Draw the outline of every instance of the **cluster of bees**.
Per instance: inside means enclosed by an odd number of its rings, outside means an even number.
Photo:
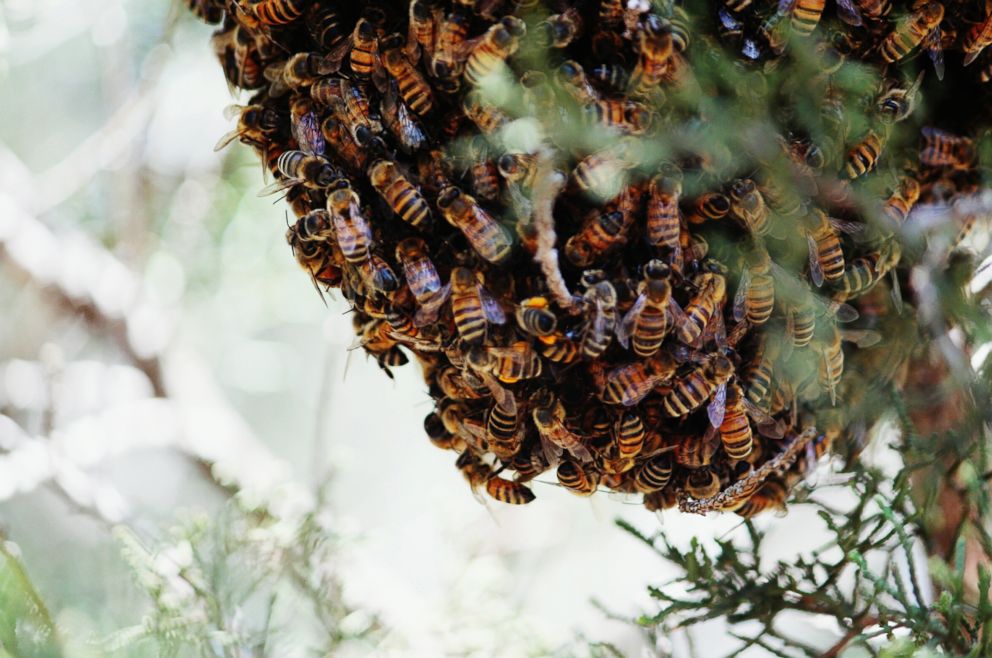
[[[329,0],[187,0],[195,14],[220,26],[211,41],[231,87],[253,92],[247,105],[234,107],[239,124],[218,146],[237,140],[256,149],[273,181],[263,193],[284,193],[296,217],[286,232],[293,253],[320,291],[337,288],[351,306],[359,345],[386,371],[416,357],[436,405],[424,426],[433,445],[457,453],[455,464],[476,492],[510,504],[530,503],[539,476],[583,497],[602,489],[641,495],[649,510],[712,497],[776,456],[807,427],[819,428],[805,458],[738,497],[726,509],[746,517],[783,505],[790,489],[835,440],[852,432],[855,405],[866,386],[897,381],[908,343],[889,336],[891,322],[912,307],[899,232],[914,204],[947,202],[976,190],[977,95],[992,73],[992,9],[980,2],[869,0],[715,0],[682,4],[641,0],[416,0],[346,3]],[[954,107],[923,107],[917,96],[951,88]],[[867,91],[845,83],[852,62],[876,81]],[[717,115],[714,98],[725,98],[740,116]],[[732,148],[725,136],[736,117],[742,130]],[[803,60],[813,73],[776,75]],[[752,140],[746,126],[775,126]]]

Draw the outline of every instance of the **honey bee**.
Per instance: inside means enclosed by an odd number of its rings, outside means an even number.
[[[681,218],[679,208],[679,199],[682,189],[682,172],[675,164],[665,164],[660,172],[651,182],[649,189],[649,198],[647,210],[646,231],[648,244],[667,248],[677,252],[680,250]]]
[[[863,139],[847,152],[844,173],[852,180],[873,170],[876,166],[885,144],[886,139],[870,129]]]
[[[971,168],[975,157],[973,141],[969,138],[958,136],[940,129],[928,126],[921,129],[923,137],[923,146],[920,151],[920,163],[927,166],[938,167],[948,166],[958,170],[967,170]]]
[[[697,281],[698,291],[684,310],[684,318],[677,325],[676,334],[679,340],[688,345],[698,345],[714,319],[722,322],[721,312],[726,296],[726,280],[723,275],[713,272],[703,272]]]
[[[831,326],[829,338],[820,345],[821,357],[818,371],[821,388],[829,391],[832,404],[836,405],[837,390],[844,368],[844,356],[840,333],[835,326]]]
[[[609,345],[616,325],[616,305],[617,299],[616,290],[610,282],[604,280],[589,286],[583,295],[582,302],[584,308],[585,318],[580,341],[581,350],[584,357],[591,360],[599,357]]]
[[[912,13],[899,21],[894,29],[885,38],[879,46],[879,53],[885,63],[891,63],[899,61],[906,57],[912,50],[937,30],[944,16],[944,6],[939,2],[925,2]]]
[[[581,65],[573,60],[567,60],[560,65],[556,73],[556,79],[559,85],[580,104],[585,105],[595,103],[601,100],[599,95],[590,83]]]
[[[675,380],[671,392],[662,398],[662,409],[668,417],[682,417],[688,415],[712,397],[707,412],[712,427],[720,427],[724,419],[726,395],[726,384],[733,375],[734,371],[733,363],[720,353],[709,358],[699,367],[694,369],[686,375]]]
[[[694,435],[677,437],[675,445],[675,462],[681,466],[691,469],[701,469],[710,465],[718,447],[719,443],[713,432],[708,432],[703,435]]]
[[[768,478],[758,490],[739,507],[734,512],[743,518],[750,519],[760,513],[771,509],[784,510],[788,491],[783,482],[777,478]]]
[[[307,29],[315,43],[325,51],[334,51],[341,47],[341,44],[347,40],[348,36],[347,32],[342,29],[340,14],[337,10],[322,3],[318,3],[311,6],[306,22]]]
[[[635,96],[644,96],[660,84],[668,72],[669,63],[673,50],[673,41],[671,31],[667,28],[657,31],[646,29],[639,30],[637,34],[639,57],[629,81],[628,93]]]
[[[469,449],[460,454],[455,463],[456,467],[462,474],[471,487],[473,493],[480,502],[484,502],[478,492],[483,486],[487,486],[493,475],[491,467]]]
[[[592,101],[591,103],[583,106],[583,113],[585,118],[590,124],[602,126],[606,129],[625,134],[640,135],[646,132],[652,119],[652,114],[644,104],[627,100],[610,98]]]
[[[516,310],[516,317],[519,327],[525,332],[538,338],[542,343],[549,344],[556,342],[555,333],[557,326],[557,316],[549,309],[550,303],[546,297],[538,296],[521,301]]]
[[[656,356],[612,369],[606,375],[601,396],[602,401],[607,404],[630,406],[636,405],[657,386],[670,380],[676,371],[677,364],[670,354],[665,352]]]
[[[360,80],[367,80],[372,77],[380,65],[379,56],[379,38],[374,23],[365,17],[361,17],[357,22],[350,39],[342,44],[337,51],[331,51],[330,60],[336,60],[340,66],[345,54],[349,53],[349,64],[352,74]]]
[[[692,204],[692,209],[686,216],[687,222],[695,225],[702,224],[708,221],[718,220],[728,215],[731,208],[731,204],[730,200],[726,195],[716,192],[709,192],[703,194],[696,198]]]
[[[834,300],[843,301],[857,297],[871,290],[888,272],[885,268],[886,259],[883,251],[875,251],[855,259],[847,266],[842,276],[835,285]],[[894,240],[891,245],[899,245]]]
[[[724,418],[719,428],[722,443],[726,456],[733,460],[742,460],[750,454],[753,444],[753,437],[749,419],[745,409],[747,401],[743,391],[737,382],[731,382],[728,387]]]
[[[342,173],[323,156],[307,154],[303,151],[294,150],[281,153],[276,162],[276,169],[286,178],[267,186],[260,191],[259,196],[263,196],[273,194],[295,185],[302,185],[312,189],[326,189],[342,180]]]
[[[592,154],[581,160],[572,172],[572,176],[580,190],[601,201],[615,197],[625,185],[625,172],[637,165],[638,159],[639,145],[635,138],[628,136],[621,138],[618,142]]]
[[[382,46],[383,50],[381,57],[382,66],[396,81],[399,95],[408,108],[420,116],[426,116],[434,106],[433,94],[431,88],[406,56],[402,48],[402,36],[398,43],[396,39],[387,39]]]
[[[635,473],[635,486],[639,492],[647,494],[663,489],[671,480],[673,469],[671,458],[667,455],[657,455],[641,463]]]
[[[325,141],[329,146],[328,152],[332,154],[340,161],[344,163],[345,167],[353,171],[363,171],[369,157],[369,152],[360,146],[346,126],[334,116],[330,115],[321,122],[321,133]]]
[[[845,271],[845,259],[838,232],[857,233],[863,230],[864,225],[830,218],[821,210],[814,208],[808,218],[811,225],[806,232],[809,251],[809,262],[811,279],[819,287],[824,281],[835,282],[843,276]]]
[[[484,135],[491,135],[504,127],[511,119],[500,109],[484,103],[482,96],[477,90],[465,95],[462,106],[465,116],[475,124]]]
[[[574,494],[581,496],[589,496],[596,492],[599,482],[599,475],[584,468],[574,461],[563,461],[558,465],[557,472],[557,477],[560,484]]]
[[[709,468],[701,468],[690,471],[686,477],[685,487],[685,491],[694,498],[701,500],[712,497],[719,493],[721,488],[719,476],[715,471]]]
[[[491,26],[488,30],[470,49],[465,67],[464,78],[469,84],[478,85],[481,80],[491,75],[505,66],[505,61],[515,53],[519,47],[520,39],[526,34],[526,25],[521,19],[511,16],[507,16],[497,23]]]
[[[499,173],[508,181],[517,185],[522,189],[529,191],[534,183],[537,171],[537,155],[528,153],[507,153],[498,158],[497,165]]]
[[[387,262],[377,254],[371,253],[367,259],[355,265],[364,284],[376,292],[383,294],[389,294],[399,289],[399,280]]]
[[[467,344],[479,344],[485,339],[487,326],[489,323],[502,325],[506,322],[505,314],[499,304],[477,280],[474,272],[468,268],[456,267],[451,272],[451,303],[454,322],[459,335]]]
[[[322,134],[320,124],[312,102],[307,96],[297,95],[290,101],[291,129],[301,151],[309,154],[322,155],[326,148],[326,143]]]
[[[368,173],[370,183],[387,202],[394,212],[402,219],[413,227],[425,230],[430,227],[432,220],[430,208],[427,202],[421,194],[398,169],[394,162],[387,160],[379,160],[370,167]]]
[[[535,378],[541,375],[542,369],[542,362],[529,341],[518,341],[507,347],[489,347],[482,351],[477,350],[470,353],[470,364],[478,370],[485,371],[493,375],[501,382],[508,384],[512,384],[522,380]]]
[[[326,210],[321,209],[317,209],[299,218],[291,230],[299,241],[327,241],[334,238],[330,215]]]
[[[472,162],[469,170],[473,192],[483,199],[493,203],[498,202],[500,195],[499,171],[496,164],[488,157],[488,150],[485,139],[480,136],[477,136],[471,140],[468,151]]]
[[[411,61],[415,62],[419,59],[421,50],[425,61],[429,62],[433,56],[434,47],[437,28],[443,17],[443,13],[430,2],[426,0],[411,0],[409,8],[408,33],[406,41],[406,52]]]
[[[615,92],[619,92],[624,90],[629,86],[630,72],[619,63],[608,63],[602,62],[592,67],[589,73],[589,77],[597,82],[601,85]]]
[[[372,230],[367,221],[361,213],[359,197],[350,186],[346,184],[328,195],[327,208],[330,215],[339,246],[347,262],[356,265],[363,263],[369,260],[372,241]]]
[[[752,179],[738,179],[731,184],[730,191],[730,203],[729,214],[741,222],[753,235],[758,237],[766,235],[770,229],[769,212],[762,195]]]
[[[915,81],[908,89],[903,87],[901,83],[890,82],[885,84],[879,97],[875,102],[875,109],[881,120],[885,123],[892,124],[908,118],[912,113],[915,107],[916,97],[922,83],[924,73],[920,72]]]
[[[965,34],[961,47],[965,55],[963,62],[965,66],[970,65],[982,52],[987,47],[992,44],[992,7],[986,5],[986,16],[982,21],[978,22],[971,26]]]
[[[640,294],[624,317],[617,330],[617,339],[626,349],[630,340],[634,353],[643,357],[650,357],[657,352],[672,325],[672,307],[677,304],[672,298],[672,293],[668,266],[660,261],[656,260],[650,262],[645,269],[645,276],[640,286]]]
[[[470,18],[464,13],[456,9],[449,14],[440,24],[434,46],[433,56],[430,61],[430,70],[437,79],[448,82],[449,91],[456,91],[458,87],[457,79],[461,77],[469,47],[467,40],[470,24]]]
[[[381,116],[386,129],[394,136],[400,147],[406,153],[412,153],[427,147],[428,139],[426,132],[415,116],[411,114],[405,103],[399,98],[398,83],[394,80],[389,82],[380,102]]]
[[[294,90],[310,86],[320,78],[333,72],[334,64],[325,56],[318,53],[296,53],[283,63],[271,65],[265,69],[264,75],[272,84],[270,88],[270,96],[277,97],[283,95],[288,90]]]
[[[743,270],[740,285],[734,300],[732,309],[734,319],[739,322],[745,319],[751,326],[759,326],[768,321],[773,312],[775,295],[775,282],[771,272],[773,264],[767,251],[762,247],[757,247],[749,252],[746,265]]]
[[[251,105],[247,106],[231,105],[225,111],[225,118],[230,119],[239,116],[238,126],[219,140],[214,150],[219,151],[238,138],[243,143],[251,145],[262,146],[268,142],[270,137],[279,131],[281,126],[281,120],[279,115],[276,111],[262,105]]]
[[[453,450],[459,452],[464,452],[467,446],[463,440],[448,431],[440,417],[436,412],[432,412],[425,417],[424,426],[425,432],[433,445],[443,450]]]
[[[512,236],[509,231],[478,205],[475,199],[454,186],[447,186],[440,194],[437,200],[437,205],[448,222],[462,232],[472,247],[482,258],[495,265],[503,264],[508,260],[512,252]]]
[[[564,48],[571,44],[582,32],[582,19],[576,8],[572,7],[562,13],[551,15],[537,27],[541,30],[542,44],[546,47],[550,47],[558,49]]]
[[[542,356],[552,362],[565,365],[570,364],[578,360],[581,355],[581,348],[579,343],[573,340],[564,337],[559,333],[553,334],[554,342],[543,342],[539,347]]]
[[[563,451],[568,451],[570,455],[583,462],[590,462],[593,458],[591,453],[579,437],[568,429],[564,424],[565,410],[560,401],[549,394],[550,400],[545,400],[543,404],[537,404],[532,410],[532,418],[541,440],[546,459],[551,463],[558,463]]]
[[[516,480],[520,482],[526,482],[532,480],[547,470],[549,465],[540,451],[522,451],[513,457],[508,466],[516,472]]]
[[[626,411],[617,424],[615,432],[616,445],[619,455],[622,459],[632,459],[640,453],[644,445],[645,435],[645,429],[643,421],[635,411]]]
[[[576,266],[583,267],[590,265],[615,247],[623,243],[626,238],[626,232],[630,225],[633,217],[617,210],[609,212],[593,212],[583,225],[580,231],[566,241],[564,251],[567,259]]]
[[[421,238],[411,237],[403,240],[396,245],[396,259],[401,263],[406,281],[418,304],[425,306],[432,303],[439,304],[444,302],[450,292],[450,287],[443,286],[441,279],[433,263],[428,256],[427,245]]]
[[[260,0],[251,4],[246,0],[237,0],[236,5],[242,11],[248,13],[264,26],[277,26],[286,25],[296,21],[303,15],[307,3],[303,0]]]
[[[909,213],[920,197],[921,188],[918,180],[910,176],[902,177],[897,186],[883,204],[883,214],[896,225],[900,225],[908,218]]]
[[[501,458],[511,458],[519,449],[521,442],[521,429],[518,412],[515,405],[512,409],[507,409],[499,404],[495,404],[490,410],[487,418],[486,429],[486,439],[491,450]]]
[[[507,504],[520,505],[532,502],[535,498],[534,492],[522,483],[508,480],[498,476],[492,476],[486,483],[486,491],[493,499]]]

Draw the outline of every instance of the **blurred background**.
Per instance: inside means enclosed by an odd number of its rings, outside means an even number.
[[[274,562],[291,553],[305,524],[328,546],[315,568],[328,569],[346,607],[337,616],[342,634],[359,638],[354,655],[579,655],[605,642],[630,655],[712,655],[729,641],[720,631],[655,638],[628,622],[653,606],[644,586],[675,575],[657,556],[614,525],[616,517],[685,542],[694,536],[726,539],[743,530],[737,518],[658,517],[620,498],[576,499],[550,483],[536,483],[537,503],[520,509],[479,504],[453,466],[453,456],[431,447],[421,429],[431,405],[415,365],[395,369],[392,381],[356,350],[344,300],[322,302],[285,244],[286,214],[279,202],[256,197],[264,178],[252,153],[238,143],[217,154],[212,147],[231,127],[222,109],[233,102],[209,44],[210,31],[170,0],[0,0],[0,329],[0,531],[9,568],[0,579],[5,595],[29,593],[60,633],[60,652],[70,655],[159,654],[170,635],[159,613],[197,597],[211,601],[209,655],[252,655],[227,651],[241,628],[262,627],[271,634],[256,655],[311,655],[327,642],[306,635],[304,618],[270,611],[296,601],[277,582],[266,607],[229,591],[220,580],[252,573],[214,574],[208,547],[228,558],[229,535],[212,544],[203,538],[217,527],[247,531],[255,560]],[[770,557],[811,550],[818,541],[815,517],[798,507],[772,530]],[[802,632],[809,644],[829,646],[838,629],[810,627]],[[25,567],[13,591],[12,560]],[[210,586],[196,587],[192,563]],[[186,583],[169,591],[170,573]]]

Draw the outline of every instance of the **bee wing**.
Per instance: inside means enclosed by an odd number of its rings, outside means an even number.
[[[867,348],[877,344],[881,339],[881,333],[870,330],[847,330],[841,330],[841,336],[843,340],[853,343],[860,348]]]
[[[714,393],[711,401],[707,407],[707,413],[711,426],[718,429],[722,424],[724,419],[726,407],[726,402],[727,386],[725,383],[718,386]]]
[[[927,36],[925,43],[925,47],[934,67],[938,80],[943,81],[945,70],[943,51],[941,44],[942,37],[939,25]]]
[[[668,312],[675,326],[681,326],[687,319],[683,310],[673,296],[669,299]]]
[[[750,270],[746,267],[743,272],[739,286],[734,298],[732,310],[735,321],[739,322],[746,316],[747,298],[747,294],[750,284]]]
[[[866,224],[858,222],[846,221],[830,217],[828,220],[832,228],[833,228],[837,231],[851,235],[855,235],[863,232],[866,228]]]
[[[352,41],[349,37],[341,40],[322,60],[317,68],[317,72],[321,75],[330,75],[339,71],[345,56],[351,48]]]
[[[241,132],[240,129],[235,129],[222,136],[215,146],[214,149],[215,152],[222,150],[233,141],[241,136]]]
[[[477,288],[484,314],[489,322],[500,325],[505,324],[507,320],[506,315],[499,303],[485,287],[479,285]]]
[[[824,274],[818,258],[818,248],[816,243],[811,234],[807,233],[808,252],[808,258],[810,269],[810,275],[813,282],[817,287],[822,287],[824,280]]]
[[[287,61],[283,61],[267,65],[263,71],[263,76],[268,82],[275,83],[281,81],[283,77],[287,63]]]
[[[780,15],[786,15],[791,13],[796,3],[796,0],[779,0],[778,5],[777,13]]]
[[[646,300],[646,296],[641,294],[623,318],[616,330],[616,335],[618,340],[623,347],[627,350],[629,343],[629,338],[632,334],[637,320],[645,306]]]
[[[862,26],[863,20],[860,11],[856,5],[852,0],[836,0],[836,5],[838,16],[842,21],[852,26]]]
[[[313,154],[322,155],[326,147],[319,121],[314,112],[307,112],[297,121],[292,126],[293,133],[300,149],[309,154]]]
[[[576,440],[576,441],[568,450],[571,455],[583,462],[590,462],[594,459],[591,453],[586,447]]]
[[[485,372],[478,372],[478,374],[489,391],[492,395],[495,402],[505,410],[515,415],[517,412],[517,407],[515,399],[512,393],[500,384],[498,380],[490,374]]]
[[[835,383],[833,377],[828,375],[826,378],[832,406],[836,406],[836,402],[837,400]],[[821,349],[821,358],[822,362],[820,367],[823,369],[823,372],[830,373],[831,369],[829,357],[828,353],[826,349]]]
[[[745,397],[743,401],[746,412],[755,422],[759,432],[765,437],[778,440],[784,438],[785,428],[782,422],[776,420],[769,414],[755,405]]]
[[[898,313],[901,315],[903,310],[903,301],[898,277],[898,273],[892,269],[890,278],[891,282],[891,291],[890,291],[894,305]]]
[[[303,179],[293,178],[288,178],[275,181],[258,192],[259,197],[269,196],[275,194],[299,184],[303,183]]]
[[[234,119],[239,118],[245,106],[238,104],[231,104],[224,108],[223,113],[224,118],[229,121]]]
[[[851,322],[857,320],[859,316],[859,314],[857,310],[849,304],[837,302],[831,302],[828,308],[836,320],[840,322]]]

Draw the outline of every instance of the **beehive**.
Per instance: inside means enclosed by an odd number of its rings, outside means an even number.
[[[351,307],[359,342],[387,373],[415,357],[437,406],[424,422],[432,444],[458,454],[453,460],[474,489],[505,503],[529,503],[535,496],[529,483],[544,472],[579,496],[605,489],[640,495],[651,510],[712,497],[738,482],[740,493],[721,506],[747,516],[782,504],[796,480],[855,420],[850,411],[865,386],[896,381],[906,342],[888,336],[891,318],[912,312],[901,227],[916,202],[947,203],[977,190],[976,144],[988,124],[982,101],[992,61],[983,46],[992,39],[992,19],[981,3],[835,0],[685,2],[489,0],[352,3],[298,0],[189,1],[194,12],[219,26],[211,41],[231,87],[251,93],[230,136],[254,148],[274,182],[265,192],[284,193],[297,218],[286,235],[294,255],[319,289],[338,288]],[[782,457],[800,436],[815,437],[794,461]],[[753,475],[772,459],[771,477]]]

